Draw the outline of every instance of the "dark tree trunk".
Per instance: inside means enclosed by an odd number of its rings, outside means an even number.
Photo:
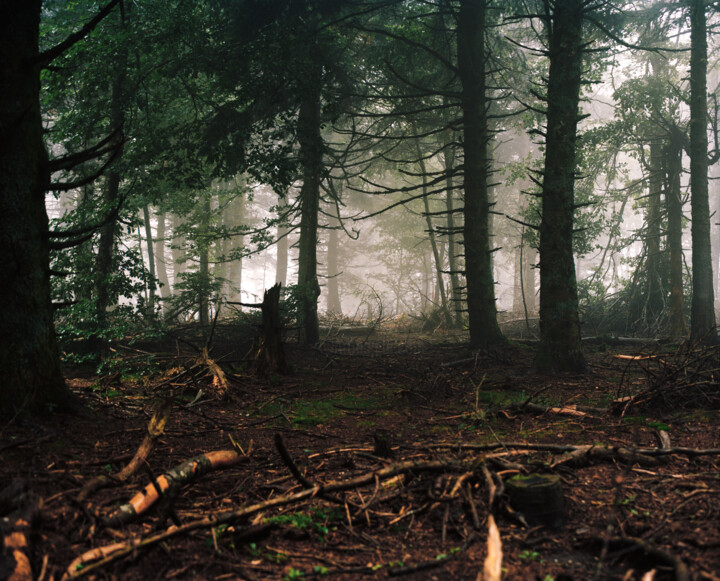
[[[45,193],[49,180],[39,101],[40,71],[37,65],[39,28],[41,2],[37,0],[8,0],[0,6],[0,155],[0,244],[2,248],[0,267],[4,280],[0,294],[0,367],[3,379],[0,400],[0,415],[14,414],[23,411],[47,411],[54,406],[65,407],[70,401],[70,395],[63,380],[53,324],[49,280],[48,220],[45,208]]]
[[[545,160],[542,193],[542,214],[540,230],[540,345],[535,361],[536,368],[542,372],[584,372],[587,366],[581,350],[581,336],[578,309],[577,285],[573,251],[574,186],[579,97],[583,66],[582,42],[583,0],[567,0],[555,3],[551,23],[547,23],[549,56],[548,101]]]
[[[322,174],[323,142],[320,131],[321,127],[321,80],[322,70],[318,64],[312,63],[309,67],[313,70],[304,81],[298,120],[298,139],[300,146],[300,158],[303,182],[300,194],[301,219],[300,228],[298,270],[300,333],[301,342],[313,344],[319,340],[319,326],[317,305],[320,289],[317,277],[317,260],[318,218],[320,194],[320,185]]]
[[[115,272],[115,245],[118,228],[116,221],[112,220],[101,228],[95,265],[95,279],[96,309],[98,326],[102,329],[107,325],[107,309],[116,301],[117,297],[111,296],[111,287],[112,277]],[[125,122],[125,85],[127,61],[127,50],[123,47],[118,56],[117,69],[112,82],[110,112],[110,128],[120,128]],[[106,175],[106,180],[103,196],[106,211],[111,208],[115,208],[119,205],[121,176],[117,169],[111,169]],[[123,148],[120,142],[118,148],[117,158],[121,158]]]
[[[676,130],[671,136],[666,152],[666,166],[667,178],[666,203],[668,219],[667,238],[667,245],[669,253],[670,271],[670,301],[669,332],[671,337],[676,338],[684,337],[687,332],[684,310],[683,287],[683,262],[682,233],[683,207],[681,187],[683,136]]]
[[[716,342],[713,283],[713,271],[710,235],[710,218],[708,192],[708,148],[707,125],[707,45],[706,0],[690,0],[691,39],[690,76],[690,175],[691,197],[692,269],[693,287],[691,309],[691,341]]]
[[[464,235],[466,290],[471,346],[484,347],[498,344],[504,341],[498,325],[490,245],[488,178],[489,169],[488,150],[489,135],[488,130],[485,72],[485,0],[461,0],[458,24],[458,54],[459,74],[462,85],[462,103],[464,138]]]

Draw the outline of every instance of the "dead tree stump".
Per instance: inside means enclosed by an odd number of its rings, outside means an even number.
[[[279,303],[280,298],[281,284],[279,283],[265,291],[263,300],[260,306],[262,317],[261,327],[257,342],[257,347],[254,357],[254,364],[259,373],[264,374],[275,372],[282,374],[289,374],[289,368],[286,362],[282,340],[282,328]]]

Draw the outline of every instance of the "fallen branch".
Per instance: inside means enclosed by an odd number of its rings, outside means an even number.
[[[206,453],[186,461],[165,473],[146,486],[144,490],[136,495],[126,504],[120,507],[104,521],[105,526],[114,527],[127,524],[146,511],[158,501],[161,494],[167,494],[171,489],[176,489],[193,481],[211,471],[231,466],[249,458],[240,454],[235,450],[225,450]]]
[[[488,521],[487,556],[484,562],[483,573],[478,575],[477,581],[500,581],[502,573],[502,544],[499,531],[492,514],[488,514]]]
[[[659,457],[676,454],[691,457],[709,456],[720,455],[720,448],[696,449],[684,447],[662,448],[637,448],[633,449],[624,447],[564,445],[544,444],[534,444],[515,442],[498,442],[490,444],[461,444],[445,443],[433,444],[423,447],[431,449],[443,449],[463,451],[490,451],[500,449],[510,449],[544,451],[555,453],[585,452],[587,448],[591,448],[614,451],[624,454],[630,454],[632,449],[635,454],[655,457]]]
[[[75,579],[91,573],[104,566],[134,553],[139,550],[196,530],[211,528],[224,524],[234,523],[268,509],[305,501],[327,493],[349,490],[386,480],[401,474],[410,473],[445,471],[464,471],[473,470],[483,463],[483,458],[475,457],[465,460],[448,460],[408,461],[390,465],[376,471],[369,472],[352,478],[314,486],[296,493],[280,496],[233,511],[226,512],[188,522],[181,526],[172,526],[164,531],[145,538],[135,538],[120,544],[115,543],[112,547],[96,548],[75,559],[68,568],[62,579]],[[97,556],[102,556],[100,561],[92,562]]]
[[[172,408],[172,400],[168,399],[154,413],[147,427],[147,432],[142,442],[131,461],[117,474],[112,478],[106,475],[102,475],[94,478],[84,485],[78,496],[78,501],[83,501],[92,493],[111,484],[115,480],[121,482],[128,480],[147,460],[154,446],[154,441],[163,433]]]

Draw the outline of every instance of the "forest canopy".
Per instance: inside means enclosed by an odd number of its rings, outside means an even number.
[[[504,323],[518,321],[539,339],[534,365],[539,372],[584,372],[583,335],[661,337],[715,343],[720,241],[717,231],[718,119],[717,5],[707,1],[479,0],[206,0],[12,1],[3,3],[0,72],[6,90],[0,98],[0,215],[6,279],[2,316],[2,367],[8,374],[1,412],[68,404],[60,358],[102,361],[114,339],[162,333],[167,326],[192,321],[203,327],[261,301],[264,291],[279,282],[300,342],[317,343],[322,319],[369,321],[409,316],[432,328],[465,329],[472,348],[492,349],[507,343]]]

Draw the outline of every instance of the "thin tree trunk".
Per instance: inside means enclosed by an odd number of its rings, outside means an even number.
[[[336,217],[332,219],[328,232],[327,253],[327,310],[329,314],[338,315],[342,315],[342,310],[339,290],[338,277],[340,273],[338,256],[339,252],[339,237],[338,232],[339,222]]]
[[[157,277],[160,285],[160,295],[162,299],[167,299],[170,295],[170,288],[167,270],[165,250],[166,246],[166,214],[164,212],[156,214],[157,223],[157,227],[155,245],[155,256]]]
[[[0,10],[0,125],[0,244],[3,250],[0,265],[4,280],[0,293],[0,367],[3,377],[0,399],[0,415],[47,411],[54,407],[67,407],[72,397],[63,380],[52,317],[49,277],[48,219],[45,207],[45,192],[48,186],[47,159],[39,101],[40,71],[37,65],[38,43],[41,2],[37,0],[8,0]]]
[[[424,211],[427,229],[432,252],[436,279],[437,284],[436,287],[440,297],[440,303],[446,327],[451,328],[453,324],[451,313],[448,304],[443,278],[442,261],[438,247],[437,239],[435,230],[430,213],[429,198],[426,170],[422,152],[419,143],[416,138],[416,145],[420,169],[422,176],[422,186]]]
[[[707,88],[707,45],[706,0],[690,0],[691,39],[690,74],[690,174],[691,200],[692,268],[693,287],[691,309],[691,341],[711,343],[717,342],[715,323],[712,256],[710,238],[710,221],[708,189]]]
[[[180,275],[184,270],[184,263],[186,259],[186,254],[185,250],[186,244],[186,239],[185,235],[180,233],[182,225],[182,218],[175,214],[171,214],[172,234],[171,254],[173,270],[173,293],[177,292],[177,286],[180,281]]]
[[[667,238],[670,266],[670,303],[669,332],[671,337],[676,338],[684,337],[687,332],[684,310],[683,285],[682,219],[683,219],[681,184],[682,164],[682,136],[676,132],[671,138],[666,151],[666,163],[667,179],[666,200],[668,220]]]
[[[155,306],[156,274],[155,266],[156,264],[154,253],[154,243],[152,235],[152,231],[150,215],[150,210],[148,205],[143,205],[143,216],[148,257],[148,264],[149,278],[147,288],[148,292],[147,313],[148,316],[154,316]]]
[[[461,0],[458,27],[458,54],[459,74],[462,85],[462,102],[464,137],[464,235],[466,290],[471,345],[475,347],[485,347],[498,344],[504,341],[498,325],[490,242],[488,179],[489,168],[488,147],[489,142],[485,72],[485,0]]]
[[[662,175],[662,163],[663,155],[661,143],[654,141],[650,145],[650,165],[648,205],[646,215],[647,228],[646,241],[647,254],[646,265],[647,281],[646,302],[643,316],[646,327],[651,328],[655,326],[664,308],[663,286],[659,263],[660,259],[661,213]]]
[[[289,229],[285,226],[277,226],[277,241],[276,246],[277,252],[276,269],[275,284],[279,283],[283,286],[287,285],[288,264],[289,244]]]
[[[540,230],[540,345],[535,361],[536,368],[542,372],[585,372],[586,363],[582,353],[575,266],[573,252],[574,188],[579,96],[583,67],[582,42],[584,0],[568,0],[554,4],[551,24],[547,22],[550,66],[547,98],[548,102],[545,159],[542,194],[542,214]]]
[[[210,296],[209,292],[210,282],[209,257],[210,249],[209,235],[211,207],[211,198],[208,192],[202,201],[202,208],[198,230],[200,235],[197,244],[199,255],[199,275],[200,275],[198,292],[199,322],[201,326],[208,326],[210,323]]]

